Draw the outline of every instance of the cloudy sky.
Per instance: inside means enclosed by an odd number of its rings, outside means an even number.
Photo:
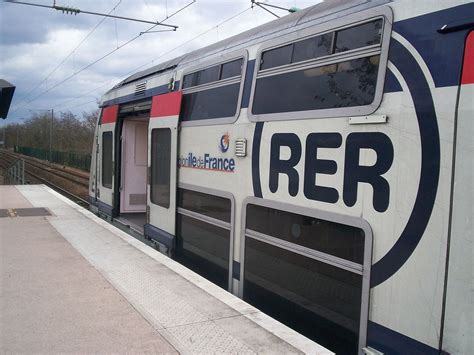
[[[56,10],[9,3],[0,1],[0,79],[4,79],[15,85],[16,89],[8,118],[0,121],[0,125],[16,122],[31,116],[32,112],[53,108],[55,112],[68,111],[79,114],[97,107],[96,102],[100,96],[118,82],[133,73],[185,53],[218,41],[276,18],[258,6],[251,9],[251,0],[197,0],[191,5],[172,17],[174,13],[194,0],[56,0],[57,5],[73,7],[88,11],[106,13],[152,21],[161,21],[170,16],[164,23],[180,26],[176,32],[151,33],[138,36],[142,32],[150,28],[149,24],[118,20],[82,14],[68,15]],[[318,0],[265,0],[269,3],[287,8],[293,7],[304,8],[314,4]],[[22,0],[28,2],[52,6],[54,0]],[[272,9],[277,15],[284,16],[284,11]],[[154,30],[169,29],[165,27],[158,27]]]

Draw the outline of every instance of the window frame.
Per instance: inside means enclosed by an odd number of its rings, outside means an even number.
[[[171,127],[158,127],[156,128],[152,128],[150,134],[150,143],[149,141],[151,151],[150,158],[150,179],[149,183],[150,189],[150,203],[156,206],[169,210],[171,203],[171,198],[172,194],[171,187],[171,173],[173,158],[171,154],[172,148],[172,143],[173,139]],[[169,148],[170,166],[168,167],[169,171],[168,187],[169,191],[167,205],[159,203],[153,200],[153,192],[154,188],[153,179],[153,166],[155,155],[153,148],[153,135],[155,131],[169,131],[170,144]]]
[[[113,190],[114,180],[114,131],[110,130],[104,131],[106,130],[102,131],[101,144],[102,142],[101,151],[101,158],[100,156],[101,164],[101,168],[100,181],[102,188]],[[104,138],[105,134],[110,135],[111,139],[111,143],[110,141],[111,146],[110,159],[111,157],[110,164],[110,184],[105,185],[104,182],[104,151],[105,153],[104,146]]]
[[[185,183],[179,183],[178,188],[202,193],[228,199],[231,203],[230,222],[227,222],[192,211],[190,211],[180,207],[176,204],[176,214],[180,214],[215,226],[229,231],[229,250],[228,283],[228,287],[227,291],[232,292],[232,286],[234,243],[235,217],[235,198],[233,194],[229,192]]]
[[[268,41],[259,47],[256,57],[256,65],[252,82],[248,113],[249,121],[254,122],[276,121],[302,119],[344,117],[367,115],[374,113],[379,107],[382,101],[385,77],[388,60],[388,54],[393,18],[393,11],[388,7],[382,7],[360,12],[349,18],[341,19],[325,23],[319,26],[304,28],[274,40]],[[360,58],[368,57],[375,55],[380,55],[374,98],[370,105],[300,111],[259,114],[252,114],[257,79],[270,76],[342,62]],[[378,19],[383,19],[381,43],[324,56],[299,62],[262,70],[259,70],[263,52],[313,37],[360,25]],[[332,38],[332,48],[334,46],[335,34]]]
[[[207,68],[231,62],[239,59],[243,59],[242,68],[242,72],[240,78],[240,83],[239,94],[237,102],[236,112],[233,116],[229,116],[220,118],[206,119],[191,121],[180,121],[179,123],[181,127],[192,126],[202,126],[217,125],[233,123],[237,120],[240,114],[246,73],[247,69],[248,55],[248,50],[240,50],[238,51],[226,54],[205,62],[205,63],[190,67],[182,72],[180,76],[180,89],[184,95],[209,89],[213,89],[232,84],[239,83],[238,76],[236,76],[213,82],[195,86],[183,89],[184,77],[185,76]],[[220,78],[221,70],[220,68],[218,77],[219,75]]]
[[[244,199],[242,204],[240,238],[240,271],[241,279],[239,283],[238,296],[243,299],[245,270],[245,246],[247,236],[258,241],[270,244],[274,246],[342,269],[362,276],[361,312],[360,314],[359,337],[359,350],[366,346],[369,309],[370,283],[370,277],[372,261],[373,241],[373,234],[369,223],[364,219],[332,212],[311,208],[265,199],[250,196]],[[249,204],[270,208],[302,215],[358,228],[364,231],[365,236],[364,243],[364,256],[362,265],[334,256],[272,237],[265,234],[254,231],[249,234],[246,228],[246,224],[247,208]]]

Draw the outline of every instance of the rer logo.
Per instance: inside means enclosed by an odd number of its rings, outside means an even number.
[[[390,185],[383,175],[391,169],[395,153],[392,142],[388,136],[380,132],[353,132],[344,138],[339,132],[320,133],[316,132],[310,133],[305,137],[300,137],[289,132],[273,134],[271,138],[270,155],[269,190],[274,194],[282,183],[289,186],[282,186],[290,196],[297,196],[300,188],[307,199],[335,203],[341,198],[348,208],[356,204],[358,184],[362,182],[373,186],[373,209],[380,213],[386,212],[390,202]],[[389,59],[406,83],[407,90],[403,89],[405,94],[410,95],[413,101],[413,114],[418,124],[421,148],[420,176],[418,182],[418,187],[413,207],[403,229],[390,250],[371,267],[371,288],[381,284],[398,272],[413,253],[423,236],[433,211],[436,199],[440,174],[440,139],[437,116],[430,86],[418,58],[413,57],[412,51],[392,36]],[[252,155],[252,178],[255,197],[264,197],[260,176],[260,152],[264,122],[258,122],[255,126]],[[318,158],[317,152],[319,148],[341,149],[345,138],[344,166],[338,166],[334,160]],[[343,175],[342,191],[327,186],[320,180],[320,175],[334,175],[338,173]],[[375,163],[367,167],[359,162],[360,151],[368,148],[376,153]],[[287,154],[281,154],[280,150],[284,150]],[[287,175],[282,182],[281,177]]]
[[[228,132],[227,132],[221,137],[219,147],[221,151],[222,152],[224,153],[228,151],[230,143],[230,136]]]
[[[319,185],[317,179],[318,174],[334,175],[338,173],[338,166],[334,160],[317,158],[317,152],[319,148],[327,148],[337,149],[342,146],[343,140],[341,133],[333,132],[331,133],[312,133],[307,136],[304,145],[295,133],[275,133],[271,138],[269,186],[271,192],[275,193],[278,189],[281,175],[287,175],[289,195],[294,196],[298,195],[300,177],[304,180],[303,187],[304,196],[308,199],[330,203],[336,203],[341,196],[335,188]],[[389,203],[390,187],[387,181],[383,176],[390,168],[393,162],[394,152],[392,143],[388,136],[379,132],[355,132],[347,135],[345,147],[345,164],[343,168],[344,179],[342,195],[344,203],[349,207],[354,206],[357,199],[359,183],[369,183],[373,188],[373,206],[376,211],[383,212],[387,210]],[[375,164],[371,166],[359,165],[360,153],[364,149],[373,150],[377,156]],[[300,176],[296,168],[300,163],[303,149],[305,150],[304,175]],[[282,146],[290,150],[290,158],[283,158],[280,153]]]

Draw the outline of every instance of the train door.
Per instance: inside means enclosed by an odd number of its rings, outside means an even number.
[[[179,113],[181,102],[181,92],[174,92],[153,97],[150,118],[148,136],[149,137],[148,152],[149,179],[148,190],[149,224],[156,228],[160,234],[173,239],[175,235],[176,215],[177,164],[178,144],[178,129]]]
[[[99,210],[111,216],[112,214],[114,183],[114,153],[115,129],[118,113],[119,105],[113,105],[103,109],[98,132],[98,156],[99,160],[98,167],[98,187],[97,195],[99,202]]]
[[[120,210],[120,214],[129,213],[146,213],[146,181],[147,159],[147,137],[148,121],[128,120],[124,120],[122,130],[122,137],[121,146],[122,152],[121,157],[122,165],[121,163]]]

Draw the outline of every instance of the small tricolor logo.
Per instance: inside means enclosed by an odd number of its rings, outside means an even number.
[[[220,142],[220,150],[224,153],[228,151],[229,147],[230,140],[230,136],[229,133],[226,133],[221,137]]]

